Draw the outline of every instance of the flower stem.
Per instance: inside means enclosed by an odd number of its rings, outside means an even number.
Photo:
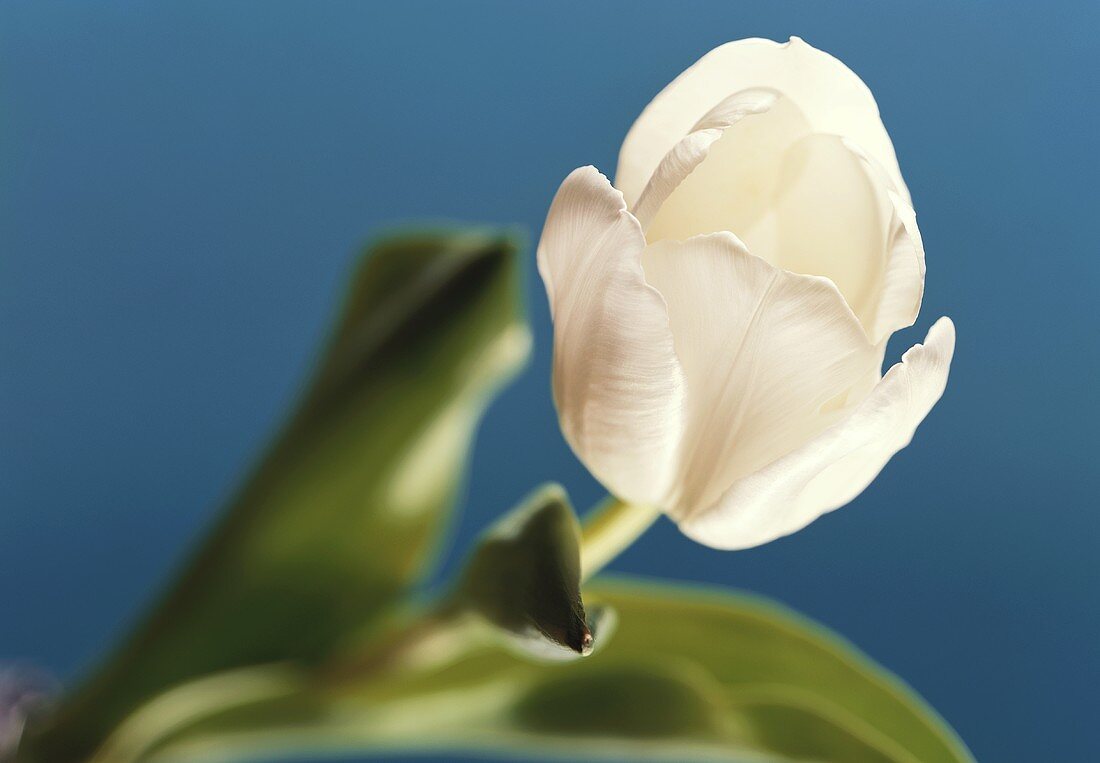
[[[586,516],[582,526],[581,567],[582,580],[587,579],[600,570],[634,542],[656,521],[661,512],[655,507],[626,503],[614,497],[609,497]]]

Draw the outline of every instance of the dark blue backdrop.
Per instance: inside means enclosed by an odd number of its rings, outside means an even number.
[[[1100,633],[1100,515],[1097,511],[1097,180],[1097,3],[1063,4],[1058,12],[1036,3],[880,4],[487,4],[59,3],[38,0],[0,5],[0,659],[25,655],[69,677],[107,647],[239,478],[296,394],[359,243],[384,223],[424,218],[523,224],[536,236],[556,185],[573,167],[590,162],[612,173],[621,137],[649,98],[704,51],[731,38],[800,35],[852,65],[875,91],[915,200],[928,252],[928,292],[920,322],[891,345],[890,363],[942,313],[954,316],[960,336],[949,390],[915,439],[855,503],[790,538],[744,553],[722,553],[695,546],[664,521],[614,565],[618,570],[743,587],[775,597],[829,624],[912,683],[950,720],[983,761],[1080,761],[1100,758],[1095,729]],[[458,547],[540,480],[560,480],[583,508],[602,494],[561,440],[549,395],[550,323],[533,266],[527,284],[536,340],[535,362],[490,412],[480,435],[457,537]]]

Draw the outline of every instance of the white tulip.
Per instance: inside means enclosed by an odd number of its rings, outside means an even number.
[[[592,166],[569,174],[552,203],[537,253],[554,321],[554,395],[564,435],[580,459],[614,496],[631,503],[658,507],[696,541],[718,548],[747,548],[793,532],[857,496],[911,437],[944,390],[956,338],[951,320],[943,318],[883,376],[881,371],[887,340],[894,331],[913,324],[921,303],[925,270],[922,240],[893,148],[868,87],[840,61],[795,37],[785,44],[756,39],[733,42],[713,50],[666,87],[643,111],[622,145],[615,187]]]

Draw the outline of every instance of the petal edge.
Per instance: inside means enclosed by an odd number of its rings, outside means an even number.
[[[940,398],[945,388],[955,345],[955,330],[950,318],[943,317],[930,328],[924,343],[910,348],[863,401],[855,406],[847,417],[796,450],[735,483],[711,508],[679,520],[681,531],[702,544],[721,549],[741,549],[763,544],[801,529],[820,516],[849,502],[867,487],[894,454],[909,443],[917,427]]]
[[[773,88],[792,98],[806,114],[815,131],[832,133],[855,140],[880,162],[899,189],[901,196],[908,202],[908,193],[902,180],[893,146],[883,125],[875,99],[864,82],[840,60],[794,36],[785,44],[757,37],[730,42],[711,50],[667,85],[641,113],[623,141],[615,181],[631,205],[635,204],[662,159],[705,113],[730,94],[750,88]]]
[[[611,493],[630,502],[652,504],[663,494],[671,474],[682,429],[683,373],[675,355],[664,298],[645,281],[640,258],[646,242],[638,221],[629,212],[621,194],[594,167],[582,167],[567,176],[552,203],[537,251],[538,266],[548,293],[554,325],[553,392],[564,435],[578,457]]]

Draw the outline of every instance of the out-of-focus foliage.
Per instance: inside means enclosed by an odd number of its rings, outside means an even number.
[[[603,756],[667,760],[812,761],[835,763],[963,763],[973,759],[947,725],[903,684],[848,645],[800,616],[757,599],[675,586],[620,582],[592,584],[586,597],[614,607],[620,617],[616,632],[595,656],[561,664],[524,659],[487,634],[458,621],[449,638],[440,636],[388,666],[349,662],[329,667],[322,675],[273,674],[270,698],[178,728],[149,750],[151,760],[202,761],[254,760],[306,750],[336,753],[370,749],[488,749],[584,758]]]
[[[217,525],[152,612],[101,671],[63,703],[53,722],[31,731],[23,751],[26,759],[69,763],[82,759],[134,708],[179,682],[244,666],[289,661],[305,665],[325,658],[351,634],[369,630],[424,573],[443,530],[479,416],[493,393],[525,362],[530,342],[519,296],[517,242],[509,235],[485,231],[444,231],[400,235],[374,244],[354,276],[346,302],[314,378],[299,407]]]
[[[579,527],[562,489],[548,485],[492,528],[474,553],[455,595],[435,611],[395,626],[392,633],[349,650],[316,671],[294,671],[278,666],[220,679],[233,695],[220,713],[195,700],[218,696],[218,679],[177,690],[122,729],[110,748],[120,760],[238,760],[268,753],[395,749],[495,749],[589,757],[606,754],[680,761],[690,759],[809,761],[840,763],[966,763],[970,754],[941,719],[904,685],[847,644],[807,620],[758,599],[668,585],[599,582],[586,588],[586,598],[619,614],[616,633],[602,633],[599,654],[563,663],[538,659],[549,652],[576,653],[586,624],[579,588]]]

